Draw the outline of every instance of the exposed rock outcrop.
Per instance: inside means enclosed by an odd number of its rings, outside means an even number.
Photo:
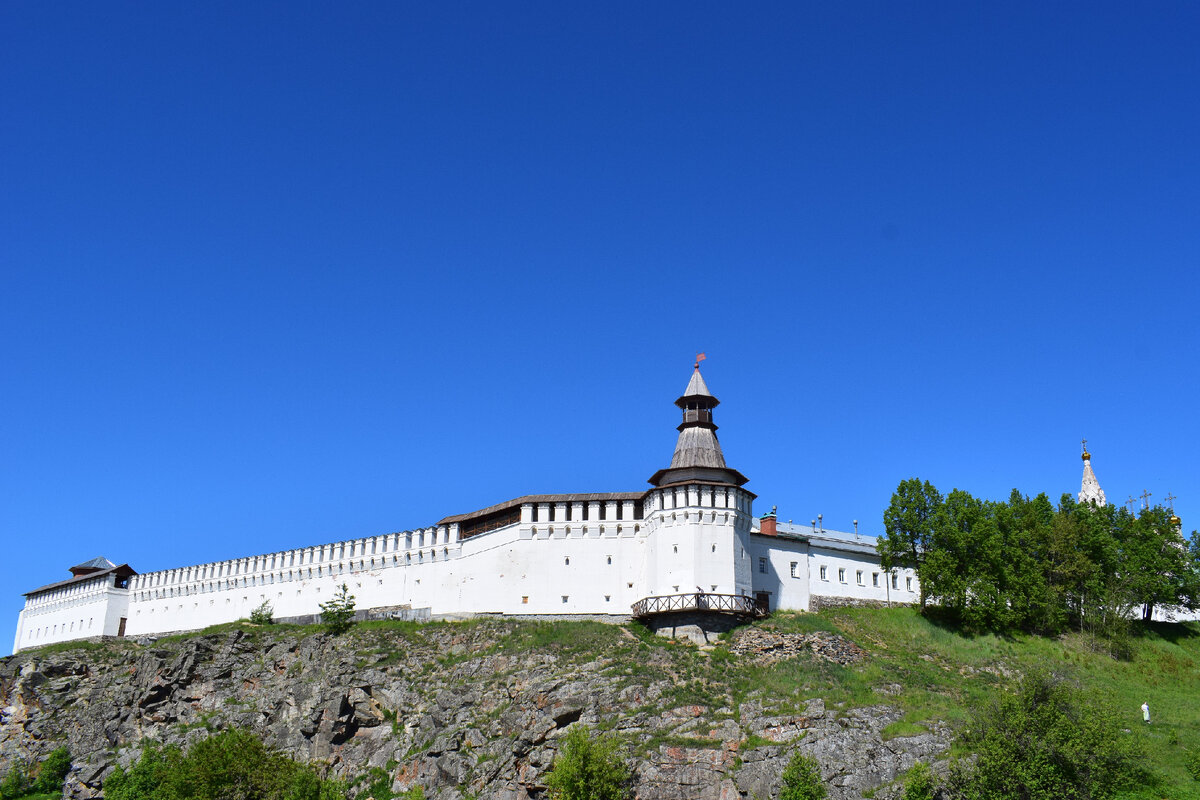
[[[119,640],[77,650],[22,653],[0,661],[0,771],[18,759],[35,760],[65,742],[75,759],[67,794],[78,799],[101,796],[103,781],[116,765],[132,763],[143,737],[186,746],[213,729],[237,724],[296,759],[326,763],[331,774],[349,778],[377,767],[391,774],[396,791],[420,784],[429,796],[453,800],[468,795],[516,800],[545,797],[545,777],[564,731],[574,723],[613,729],[629,744],[635,765],[637,797],[647,800],[719,800],[776,796],[783,766],[796,748],[818,757],[833,800],[847,800],[889,783],[916,761],[934,758],[949,746],[942,730],[886,741],[880,733],[902,713],[886,705],[840,711],[817,699],[800,700],[749,687],[736,694],[714,680],[707,653],[674,644],[650,644],[613,625],[557,629],[558,643],[541,644],[527,623],[493,622],[354,631],[340,638],[307,631],[244,628],[142,644]],[[733,637],[732,658],[765,661],[823,658],[848,666],[864,656],[856,644],[833,634],[780,635],[752,629]],[[602,640],[591,649],[571,645],[575,631]]]

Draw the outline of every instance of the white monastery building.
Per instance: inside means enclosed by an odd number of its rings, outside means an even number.
[[[683,415],[671,464],[651,476],[645,492],[525,496],[473,512],[447,517],[430,527],[146,573],[99,558],[71,568],[71,578],[28,592],[17,626],[14,650],[85,637],[158,635],[238,620],[267,601],[276,619],[313,619],[344,583],[355,597],[356,607],[379,616],[450,617],[486,614],[661,619],[674,614],[728,619],[759,615],[776,610],[812,610],[831,603],[916,601],[920,594],[914,570],[882,571],[873,536],[777,523],[775,510],[756,520],[746,477],[725,463],[712,415],[719,402],[706,385],[697,364],[685,391],[675,402]]]

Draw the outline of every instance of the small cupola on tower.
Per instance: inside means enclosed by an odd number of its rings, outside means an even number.
[[[1086,439],[1082,440],[1083,451],[1081,456],[1084,466],[1080,493],[1077,500],[1081,503],[1091,502],[1100,507],[1104,507],[1106,503],[1105,495],[1098,482],[1091,465],[1091,456],[1086,447]]]
[[[695,480],[742,485],[749,480],[739,472],[727,467],[716,433],[717,427],[713,420],[713,410],[720,402],[709,390],[700,372],[699,363],[705,358],[704,354],[699,354],[685,392],[674,403],[682,410],[682,421],[677,427],[679,434],[670,467],[655,473],[648,481],[656,486]]]

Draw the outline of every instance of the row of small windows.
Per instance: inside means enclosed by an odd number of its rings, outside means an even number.
[[[68,623],[58,624],[29,630],[27,634],[27,641],[35,640],[49,636],[54,636],[60,634],[72,633],[76,631],[76,624],[73,620]],[[90,630],[93,626],[94,618],[88,618],[86,627],[85,629],[84,620],[81,618],[78,623],[78,631]]]
[[[871,572],[871,586],[877,589],[880,585],[880,572]],[[827,565],[820,565],[819,570],[819,576],[822,581],[829,581]],[[856,585],[865,586],[864,570],[856,570]],[[847,569],[841,566],[838,570],[838,580],[842,583],[847,583],[846,575]],[[891,588],[898,590],[899,586],[899,576],[894,571],[891,575]],[[913,580],[912,576],[905,576],[905,589],[909,592],[913,591]],[[792,562],[792,576],[796,577],[797,562]]]

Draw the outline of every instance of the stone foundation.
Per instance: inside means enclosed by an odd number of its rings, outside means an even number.
[[[680,611],[657,614],[645,620],[644,624],[657,635],[680,639],[688,639],[698,644],[707,644],[715,642],[720,634],[728,632],[749,622],[747,618],[738,615],[691,611]]]
[[[883,601],[829,596],[811,595],[809,611],[816,612],[826,609],[850,607],[877,608],[911,605],[912,604],[895,601]]]

